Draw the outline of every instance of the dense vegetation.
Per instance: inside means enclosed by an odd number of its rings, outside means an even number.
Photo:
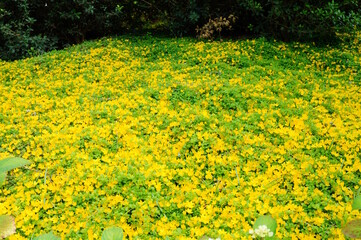
[[[195,35],[196,26],[202,27],[210,19],[232,15],[236,17],[236,21],[232,25],[232,30],[224,33],[234,37],[252,34],[275,37],[281,40],[316,41],[332,40],[337,32],[349,32],[360,26],[361,6],[358,0],[329,1],[299,0],[228,0],[224,1],[204,0],[200,1],[190,0],[126,0],[122,1],[110,0],[5,0],[0,2],[0,59],[15,59],[35,55],[54,48],[61,48],[70,44],[79,43],[86,39],[97,38],[112,35],[120,35],[124,33],[159,32],[174,36]]]
[[[50,231],[64,239],[99,239],[103,229],[110,226],[120,226],[129,239],[195,239],[204,234],[223,239],[234,239],[245,237],[257,217],[269,212],[278,222],[276,237],[283,239],[342,239],[341,226],[361,213],[351,210],[351,201],[360,189],[361,99],[360,79],[361,65],[361,36],[359,35],[336,47],[317,47],[312,44],[271,42],[262,38],[253,40],[204,42],[186,38],[176,39],[145,37],[131,38],[123,37],[89,41],[69,48],[22,60],[10,62],[0,61],[0,159],[13,155],[28,159],[33,163],[27,167],[9,172],[6,187],[0,187],[0,215],[14,215],[18,231],[9,239],[26,239]]]

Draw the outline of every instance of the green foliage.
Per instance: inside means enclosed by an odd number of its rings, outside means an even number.
[[[45,33],[50,37],[57,40],[57,42],[61,47],[65,44],[78,43],[84,41],[85,38],[89,38],[103,36],[109,34],[114,26],[123,26],[121,19],[123,13],[122,8],[117,1],[103,1],[93,0],[89,1],[81,0],[74,0],[70,1],[50,1],[46,4],[42,1],[32,1],[31,3],[33,11],[32,13],[38,21],[34,25],[36,29],[39,33]]]
[[[48,234],[44,234],[37,236],[39,237],[34,238],[34,240],[61,240],[61,238],[57,236],[52,233],[46,233]]]
[[[123,238],[123,230],[121,228],[117,227],[110,227],[106,229],[102,232],[101,240],[122,240]]]
[[[352,32],[361,25],[361,6],[359,1],[296,1],[281,0],[277,1],[265,0],[228,0],[220,2],[207,0],[201,1],[189,0],[185,1],[175,0],[157,0],[139,1],[128,0],[122,1],[108,0],[104,1],[96,0],[47,1],[37,0],[28,1],[24,0],[5,0],[0,3],[0,59],[11,60],[39,54],[51,49],[62,47],[81,42],[87,39],[97,38],[109,35],[118,35],[124,33],[137,33],[153,31],[158,31],[175,36],[196,35],[196,28],[205,30],[210,23],[208,19],[220,19],[220,17],[235,16],[237,20],[232,26],[232,30],[224,34],[236,36],[247,34],[255,34],[275,37],[285,40],[331,40],[335,38],[336,32],[347,33]],[[215,28],[220,33],[219,22]],[[208,36],[205,31],[201,35]]]
[[[361,208],[361,195],[357,195],[359,196],[356,196],[353,202],[352,207],[353,210],[360,210]]]
[[[15,233],[16,228],[15,224],[15,220],[14,217],[5,215],[0,215],[0,239],[6,238],[7,237]]]
[[[31,162],[22,158],[14,157],[10,157],[2,160],[0,160],[0,186],[4,184],[6,179],[7,171],[9,171],[15,168],[24,166],[30,163]],[[14,217],[5,215],[0,215],[0,239],[5,238],[15,233],[16,228],[15,224],[15,220]],[[48,234],[43,234],[33,239],[36,240],[59,240],[62,238],[55,236],[55,235],[51,233],[46,233]]]
[[[249,29],[257,33],[262,33],[286,40],[296,39],[301,41],[310,40],[326,40],[335,37],[335,32],[350,32],[356,27],[361,25],[361,20],[360,3],[357,1],[309,1],[292,1],[282,0],[278,1],[264,0],[238,0],[239,4],[250,14]]]
[[[13,60],[18,58],[40,54],[52,48],[53,48],[53,43],[49,41],[48,37],[43,35],[44,33],[34,35],[33,26],[36,21],[36,16],[31,16],[29,3],[25,0],[5,0],[0,3],[0,59],[4,59]]]
[[[6,179],[7,173],[8,172],[0,172],[0,187],[4,184]]]
[[[10,157],[2,160],[0,160],[0,186],[4,185],[6,179],[7,171],[11,170],[18,167],[21,167],[30,163],[29,161],[21,158],[14,157]],[[12,216],[0,215],[0,239],[5,238],[15,233],[16,228],[15,225],[15,221],[13,217]]]
[[[16,157],[12,157],[1,160],[0,161],[0,185],[3,185],[5,182],[7,171],[9,171],[15,168],[24,166],[31,163],[30,162],[30,161],[20,158]]]
[[[126,218],[130,226],[141,226],[144,232],[139,239],[162,238],[152,228],[153,224],[165,215],[176,222],[204,217],[198,210],[208,205],[218,209],[216,213],[210,213],[210,222],[219,220],[223,225],[217,229],[228,232],[239,232],[240,224],[231,230],[227,225],[229,218],[245,215],[255,216],[265,189],[272,198],[272,208],[293,203],[303,213],[313,218],[320,211],[330,211],[323,225],[300,229],[301,234],[317,235],[324,239],[335,237],[327,229],[340,227],[338,210],[345,200],[341,197],[333,198],[340,181],[345,181],[345,187],[351,188],[360,181],[358,173],[342,174],[339,170],[354,163],[343,165],[333,157],[329,149],[342,149],[344,133],[352,135],[354,128],[340,127],[330,110],[339,111],[339,115],[349,115],[343,107],[358,108],[345,103],[357,102],[357,92],[346,102],[352,83],[336,72],[330,56],[343,56],[346,52],[350,57],[335,60],[337,64],[348,66],[348,72],[342,70],[342,74],[359,71],[357,48],[321,48],[297,43],[287,44],[259,39],[252,41],[197,42],[189,39],[148,38],[110,39],[89,42],[61,51],[23,61],[4,63],[3,77],[14,76],[22,69],[27,70],[21,80],[12,81],[4,98],[4,106],[12,106],[14,91],[21,90],[17,94],[20,116],[4,110],[4,123],[12,125],[1,133],[2,147],[12,146],[13,153],[21,150],[20,142],[37,142],[28,151],[40,172],[35,178],[29,170],[21,180],[24,189],[12,187],[9,191],[13,197],[20,192],[30,192],[60,181],[64,187],[48,191],[45,199],[32,193],[32,200],[51,205],[59,195],[57,213],[39,212],[39,221],[49,222],[53,219],[67,218],[72,214],[78,221],[82,216],[76,212],[89,205],[90,216],[86,226],[99,232],[112,219]],[[184,215],[185,208],[165,204],[186,195],[182,203],[196,198],[206,188],[214,197],[205,196],[195,203],[191,214]],[[292,234],[293,227],[304,224],[302,217],[293,223],[294,211],[282,210],[277,217],[286,219],[281,235]],[[109,214],[98,207],[113,201],[111,197],[121,195],[127,202],[126,206],[114,203]],[[143,201],[152,206],[149,214],[154,220],[138,224]],[[67,151],[68,143],[63,138],[74,135],[74,130],[81,121],[89,124],[78,130],[70,146],[81,150]],[[39,167],[45,165],[39,160],[43,154],[49,156],[56,150],[55,157],[47,157],[44,162],[61,160],[46,170]],[[153,148],[160,152],[176,143],[184,139],[173,154],[164,153],[154,156]],[[69,232],[65,237],[86,239],[86,228]],[[42,104],[42,99],[48,100],[49,110],[27,105],[29,99]],[[90,180],[97,184],[74,195],[73,187],[81,187]],[[53,227],[35,223],[34,236]],[[63,169],[72,176],[70,185],[68,178],[57,178],[57,169]],[[72,95],[71,105],[61,105],[63,94]],[[322,119],[324,124],[309,132],[314,119]],[[76,205],[67,207],[63,201],[63,191]],[[222,209],[229,208],[235,214],[221,219]],[[301,139],[294,142],[297,146],[287,150],[286,140]],[[21,212],[26,206],[20,198],[14,206]],[[301,122],[305,129],[298,131],[297,120],[304,115],[308,117]],[[186,183],[201,183],[197,189],[185,189]],[[138,141],[135,157],[129,136]],[[308,96],[324,96],[325,100],[315,103]],[[113,154],[124,151],[130,155],[129,160]],[[282,175],[269,176],[272,169],[282,169]],[[344,123],[351,127],[358,121],[355,116],[351,121],[346,119]],[[190,230],[183,229],[170,234],[188,235]],[[326,101],[330,104],[319,114],[315,107],[321,108]],[[160,136],[166,140],[160,143],[149,144]],[[182,189],[178,196],[170,194],[171,189]],[[295,184],[294,175],[303,181],[298,188]],[[312,136],[311,142],[302,141],[304,135]],[[104,127],[112,130],[106,135],[101,134]],[[112,78],[120,76],[130,76],[130,80]],[[43,121],[39,123],[33,112],[37,112]],[[336,172],[326,172],[331,163]],[[48,72],[55,73],[50,85]],[[334,88],[338,89],[334,96],[327,95]],[[324,196],[312,195],[317,190],[322,191]],[[64,122],[67,129],[60,130],[59,124]],[[277,146],[285,146],[287,152],[281,152]],[[167,167],[158,172],[160,162]],[[246,202],[242,205],[236,202],[243,197]],[[169,170],[170,178],[160,177]],[[324,146],[317,145],[321,140],[329,143]],[[302,159],[298,154],[306,154],[310,158]],[[20,136],[24,130],[31,129],[25,136]],[[329,69],[325,72],[320,64],[325,64]],[[78,75],[86,79],[78,84]],[[76,87],[66,89],[72,81]],[[262,159],[263,153],[269,155],[269,159]],[[122,70],[125,65],[132,65],[130,69]],[[98,85],[89,89],[89,82]],[[157,163],[154,169],[149,168],[153,162]],[[247,164],[255,167],[246,171]],[[37,66],[41,67],[38,72],[32,70]],[[337,152],[345,155],[348,149]],[[285,130],[296,135],[285,135]],[[37,83],[30,92],[31,83]],[[68,74],[55,75],[68,70]],[[226,157],[235,152],[234,158]],[[121,164],[124,168],[112,168]],[[259,185],[253,187],[251,180]],[[117,120],[109,119],[114,114]],[[41,92],[37,96],[31,92]],[[307,198],[299,201],[299,196]],[[244,194],[243,188],[250,193]],[[70,229],[73,223],[67,223]],[[197,154],[201,152],[205,158]],[[322,172],[328,173],[321,177]]]
[[[11,170],[15,168],[24,166],[31,163],[27,160],[22,158],[16,157],[10,157],[2,160],[0,160],[0,172],[6,172]]]

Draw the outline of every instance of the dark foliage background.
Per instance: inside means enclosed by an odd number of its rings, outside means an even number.
[[[247,35],[259,35],[276,38],[286,41],[294,40],[301,41],[332,41],[335,37],[336,32],[345,33],[350,33],[361,26],[361,4],[359,0],[322,1],[310,0],[226,0],[220,1],[208,0],[86,0],[2,0],[0,4],[0,59],[11,60],[34,55],[53,49],[60,48],[89,39],[112,35],[129,34],[136,34],[148,32],[159,33],[174,36],[196,36],[195,27],[204,25],[211,18],[226,17],[232,14],[238,18],[233,25],[233,30],[225,33],[232,37],[237,37]]]

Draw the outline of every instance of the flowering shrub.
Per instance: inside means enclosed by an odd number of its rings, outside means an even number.
[[[65,239],[100,239],[103,229],[112,226],[122,227],[125,239],[197,239],[205,234],[214,239],[252,239],[247,232],[253,227],[258,216],[270,214],[278,223],[274,238],[343,239],[341,228],[347,217],[360,219],[360,213],[352,210],[350,202],[360,185],[361,102],[360,80],[361,64],[360,35],[337,48],[324,47],[295,43],[270,42],[263,39],[204,43],[188,39],[132,38],[103,39],[74,46],[64,50],[14,62],[0,62],[0,159],[12,155],[31,160],[32,164],[27,167],[8,172],[6,187],[0,187],[0,215],[14,215],[17,232],[8,239],[26,239],[48,232]]]

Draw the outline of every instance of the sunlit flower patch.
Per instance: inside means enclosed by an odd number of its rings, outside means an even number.
[[[215,239],[251,239],[249,232],[258,216],[272,214],[278,225],[275,236],[279,238],[312,239],[342,238],[341,228],[348,220],[360,215],[352,210],[350,202],[357,193],[361,182],[361,91],[360,87],[361,59],[360,36],[337,47],[319,47],[309,44],[272,42],[264,39],[216,42],[203,42],[187,39],[133,38],[106,39],[82,44],[68,49],[20,61],[0,63],[0,158],[11,155],[25,158],[33,162],[30,166],[12,171],[0,192],[0,214],[14,215],[18,232],[9,239],[26,239],[44,232],[51,232],[65,239],[99,239],[103,229],[112,226],[121,227],[128,239],[197,239],[205,235]],[[260,234],[272,234],[262,228]]]

